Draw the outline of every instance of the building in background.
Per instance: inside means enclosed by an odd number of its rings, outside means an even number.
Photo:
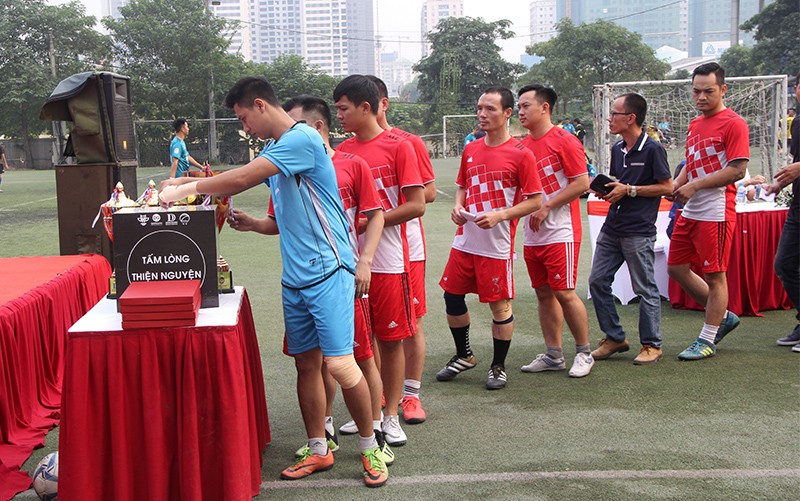
[[[414,63],[408,59],[400,57],[397,52],[381,53],[380,76],[387,86],[389,97],[399,97],[404,86],[413,80],[413,74],[412,67]]]
[[[421,30],[422,38],[426,39],[429,32],[433,31],[441,20],[451,17],[463,17],[463,0],[425,0],[421,9]],[[422,57],[426,56],[430,54],[430,44],[424,44]]]
[[[529,8],[530,26],[530,44],[548,41],[556,35],[555,26],[558,21],[558,0],[533,0],[530,4]]]

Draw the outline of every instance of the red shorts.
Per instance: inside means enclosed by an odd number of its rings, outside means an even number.
[[[702,273],[710,273],[723,272],[727,270],[735,227],[735,221],[716,222],[692,220],[679,215],[676,221],[671,239],[668,260],[668,265],[692,264],[702,269]]]
[[[572,290],[576,288],[580,243],[571,242],[567,243],[556,243],[538,246],[524,246],[524,257],[533,289],[548,285],[554,290]]]
[[[439,283],[443,290],[452,294],[463,295],[470,293],[477,293],[481,302],[485,303],[514,298],[513,264],[511,259],[495,259],[468,253],[456,249],[452,249],[441,279]]]
[[[390,274],[372,273],[369,296],[370,316],[372,324],[372,332],[379,340],[388,342],[401,340],[412,336],[415,332],[415,314],[410,282],[408,273],[396,274]]]
[[[412,261],[410,264],[410,271],[409,275],[413,297],[414,306],[416,318],[422,318],[427,312],[425,281],[425,275],[426,261]]]
[[[367,298],[355,299],[354,308],[354,334],[353,353],[356,361],[362,361],[370,358],[374,356],[370,324],[369,303]],[[291,356],[288,351],[288,344],[284,333],[283,352],[286,355]]]

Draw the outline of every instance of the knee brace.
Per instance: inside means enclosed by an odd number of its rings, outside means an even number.
[[[324,361],[330,373],[333,377],[341,386],[345,390],[355,387],[359,382],[363,376],[362,372],[355,360],[353,354],[330,357],[324,357]]]
[[[508,324],[514,321],[514,316],[512,313],[507,319],[503,320],[499,320],[493,319],[493,323],[497,325],[501,325]]]
[[[444,309],[447,314],[454,317],[465,314],[467,311],[467,303],[464,294],[451,294],[448,292],[444,292]]]

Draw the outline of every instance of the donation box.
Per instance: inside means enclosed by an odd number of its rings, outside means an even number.
[[[159,207],[146,207],[121,209],[113,214],[114,244],[114,267],[118,296],[122,295],[131,282],[177,280],[201,280],[201,308],[219,306],[217,272],[217,232],[215,224],[215,208],[203,206],[176,206],[167,210]]]

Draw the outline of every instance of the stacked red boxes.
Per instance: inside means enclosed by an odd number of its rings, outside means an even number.
[[[182,327],[195,325],[201,301],[200,280],[177,280],[173,281],[144,281],[131,283],[119,299],[119,307],[122,317],[122,329],[134,329],[166,327]]]

